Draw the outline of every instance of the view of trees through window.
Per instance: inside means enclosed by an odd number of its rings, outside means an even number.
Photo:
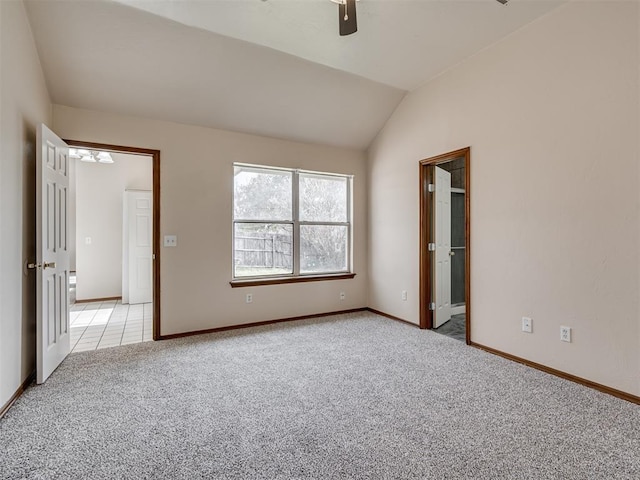
[[[349,270],[350,214],[350,178],[346,176],[240,165],[234,165],[234,277],[313,274],[345,272]]]

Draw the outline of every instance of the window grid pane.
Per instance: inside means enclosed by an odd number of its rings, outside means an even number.
[[[291,187],[293,179],[293,172],[236,166],[234,166],[234,219],[239,220],[293,221]]]
[[[328,225],[319,225],[301,225],[300,230],[300,247],[301,251],[300,258],[301,264],[300,269],[301,273],[332,273],[348,271],[348,227],[344,226]]]
[[[283,275],[291,275],[293,271],[293,224],[245,223],[236,223],[234,227],[234,277],[241,277]]]
[[[234,164],[234,257],[233,278],[241,278],[344,273],[350,271],[351,226],[350,221],[351,197],[351,178],[345,175],[313,173]]]
[[[347,178],[335,176],[315,174],[307,174],[301,173],[299,176],[299,203],[300,209],[299,220],[304,221],[327,222],[348,222],[348,204],[347,199],[348,191]]]

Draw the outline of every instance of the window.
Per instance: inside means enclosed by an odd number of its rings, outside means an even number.
[[[350,269],[351,229],[351,177],[343,175],[234,164],[234,192],[233,239],[234,279],[240,280],[255,277],[297,277],[348,273]]]

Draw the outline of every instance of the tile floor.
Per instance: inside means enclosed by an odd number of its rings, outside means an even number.
[[[99,349],[152,340],[152,303],[138,304],[134,305],[122,304],[120,300],[89,303],[77,303],[71,306],[70,316],[71,338],[71,352],[76,352]]]
[[[433,331],[446,335],[461,341],[466,342],[466,315],[464,313],[460,314],[452,315],[450,320]]]

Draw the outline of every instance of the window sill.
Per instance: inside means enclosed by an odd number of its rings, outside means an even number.
[[[299,283],[320,281],[333,280],[353,279],[356,274],[354,273],[346,273],[342,274],[310,275],[291,277],[285,277],[263,278],[258,279],[236,280],[229,282],[232,288],[243,287],[249,287],[267,285],[272,285],[294,283]]]

